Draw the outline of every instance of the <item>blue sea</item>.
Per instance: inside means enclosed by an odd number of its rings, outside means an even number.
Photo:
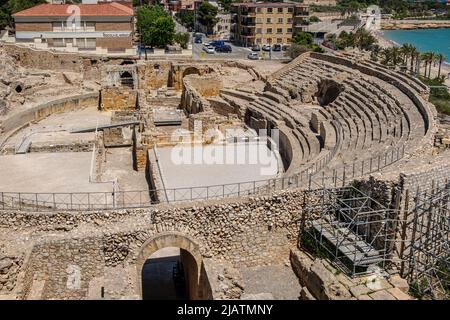
[[[431,51],[437,53],[443,53],[446,57],[446,61],[450,63],[450,28],[443,28],[439,29],[428,29],[406,30],[386,30],[382,32],[385,38],[394,42],[400,45],[407,43],[414,45],[420,52]]]

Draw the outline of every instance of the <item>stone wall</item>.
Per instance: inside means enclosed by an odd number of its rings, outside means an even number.
[[[65,112],[89,106],[98,106],[98,93],[87,93],[89,94],[78,95],[60,99],[51,101],[45,103],[15,114],[14,114],[0,122],[0,133],[7,133],[16,130],[33,121],[40,121],[51,114],[61,112]]]
[[[434,186],[443,185],[444,183],[449,181],[450,173],[450,165],[441,165],[421,172],[417,172],[412,174],[401,174],[400,177],[403,190],[409,190],[411,196],[415,195],[418,190],[423,191],[431,189],[434,182]]]
[[[138,95],[137,91],[129,88],[121,87],[112,87],[110,88],[105,88],[101,89],[100,96],[100,106],[101,110],[135,110],[137,107],[137,101]]]
[[[35,69],[55,70],[79,72],[82,73],[85,80],[92,80],[101,81],[101,67],[106,64],[119,65],[125,60],[133,59],[132,57],[128,58],[118,57],[102,57],[88,54],[84,55],[73,53],[53,52],[46,50],[38,50],[13,44],[8,44],[4,43],[2,46],[8,55],[12,56],[19,65]]]
[[[138,65],[139,87],[141,89],[147,90],[152,89],[157,89],[163,87],[168,86],[169,77],[171,70],[172,66],[172,62],[168,61],[153,61],[140,64]]]
[[[183,85],[184,83],[181,101],[180,106],[189,114],[194,114],[202,112],[206,112],[212,110],[209,101],[197,90],[195,86],[191,84],[191,81],[200,81],[200,77],[196,75],[190,75],[183,78]]]
[[[218,96],[219,93],[223,86],[221,78],[218,75],[213,74],[209,75],[201,76],[194,75],[190,75],[185,82],[185,86],[188,81],[190,86],[196,90],[200,95],[206,98]]]
[[[104,267],[112,268],[127,265],[134,266],[145,241],[159,234],[181,234],[192,238],[198,243],[201,256],[205,258],[212,257],[225,260],[236,266],[252,266],[268,264],[277,264],[289,257],[289,250],[296,246],[304,201],[311,200],[303,195],[303,191],[282,192],[273,196],[182,204],[170,206],[162,205],[144,209],[72,213],[68,212],[26,213],[3,211],[0,228],[29,229],[52,231],[53,237],[36,236],[29,240],[35,242],[31,255],[28,279],[36,279],[36,283],[44,281],[40,298],[77,298],[86,297],[89,287],[89,281],[100,276]],[[75,280],[77,274],[81,273],[81,284],[72,289],[67,287],[68,277],[72,272]],[[31,285],[27,295],[33,293],[37,285]],[[113,226],[121,224],[120,230]]]
[[[305,300],[412,300],[408,293],[409,288],[408,283],[397,275],[391,277],[387,280],[381,275],[376,275],[364,276],[356,278],[350,278],[343,274],[331,265],[325,260],[313,257],[299,250],[291,250],[291,264],[293,269],[300,281],[302,288],[300,295],[300,299]]]
[[[51,241],[36,245],[31,252],[28,271],[33,275],[28,277],[33,281],[29,292],[24,292],[25,295],[32,294],[32,298],[45,299],[79,299],[88,297],[89,284],[91,280],[103,274],[104,265],[104,256],[100,238],[84,238],[73,241],[72,239],[67,240]]]

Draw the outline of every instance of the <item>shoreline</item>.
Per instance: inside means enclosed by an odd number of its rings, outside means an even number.
[[[450,28],[450,20],[428,20],[408,19],[403,20],[382,20],[381,25],[382,30],[405,30],[426,29],[433,29]]]
[[[375,31],[372,31],[372,35],[375,37],[378,42],[379,45],[384,49],[386,48],[399,47],[402,45],[390,39],[389,39],[384,36],[384,30],[379,30]],[[441,76],[444,75],[445,77],[445,85],[450,88],[450,61],[445,61],[442,63],[441,70]],[[431,69],[431,76],[437,76],[438,72],[438,67],[437,63],[435,67],[434,64]]]

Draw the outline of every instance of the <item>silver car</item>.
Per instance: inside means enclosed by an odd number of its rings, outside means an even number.
[[[259,60],[259,54],[256,52],[250,52],[247,57],[248,59],[253,60]]]
[[[215,52],[215,48],[211,45],[204,45],[203,47],[203,51],[204,51],[209,54],[214,54]]]

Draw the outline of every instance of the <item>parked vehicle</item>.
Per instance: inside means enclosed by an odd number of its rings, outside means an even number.
[[[262,48],[263,51],[270,51],[271,50],[271,46],[269,45],[263,45]]]
[[[259,45],[255,45],[250,49],[253,51],[260,51],[261,49]]]
[[[195,38],[194,42],[198,44],[201,44],[202,42],[202,38],[200,37],[196,37],[198,38]]]
[[[212,46],[208,45],[204,45],[203,48],[204,51],[209,54],[214,54],[215,52],[215,48]]]
[[[223,46],[225,45],[225,42],[222,40],[214,40],[209,43],[214,47]]]
[[[232,47],[229,45],[223,44],[225,45],[217,46],[215,47],[215,51],[217,52],[221,52],[228,53],[232,52]]]
[[[252,52],[248,54],[247,58],[251,60],[259,60],[259,54],[256,52]]]
[[[281,51],[282,49],[282,45],[280,44],[274,44],[272,47],[272,51]]]

